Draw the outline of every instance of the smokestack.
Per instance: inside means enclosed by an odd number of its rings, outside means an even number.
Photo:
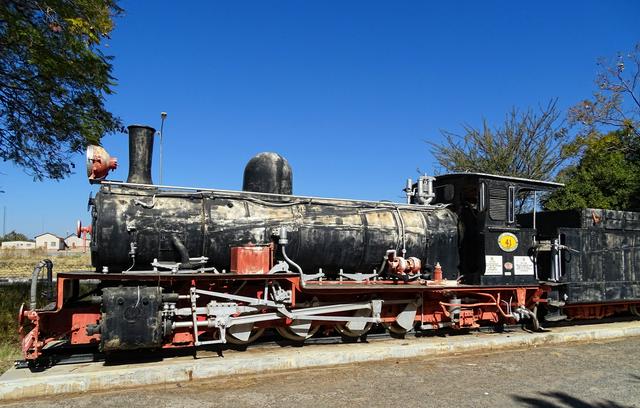
[[[153,149],[153,140],[156,130],[152,127],[140,125],[128,125],[129,141],[129,172],[127,180],[128,183],[147,184],[153,184],[151,176],[152,157]]]

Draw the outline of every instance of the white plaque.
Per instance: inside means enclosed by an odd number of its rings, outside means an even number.
[[[529,256],[514,256],[514,271],[515,275],[534,275],[534,264]]]
[[[498,275],[502,276],[503,274],[502,256],[498,255],[485,255],[485,262],[486,265],[485,270],[485,275]]]

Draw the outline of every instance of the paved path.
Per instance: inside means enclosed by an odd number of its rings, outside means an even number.
[[[600,341],[471,354],[355,364],[330,368],[322,368],[257,375],[249,375],[140,389],[66,397],[62,396],[11,404],[11,407],[26,406],[34,408],[56,406],[98,408],[107,407],[204,407],[208,406],[223,407],[336,407],[345,408],[368,407],[508,407],[512,406],[533,407],[615,408],[633,406],[640,407],[640,337],[618,340]]]

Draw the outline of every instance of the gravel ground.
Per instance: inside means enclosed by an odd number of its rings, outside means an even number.
[[[488,353],[431,358],[421,358],[267,374],[131,390],[122,390],[97,394],[50,398],[6,405],[12,407],[27,406],[31,408],[57,406],[97,408],[108,407],[207,407],[337,407],[344,408],[367,407],[549,407],[599,408],[640,407],[640,338],[630,338],[622,340]]]

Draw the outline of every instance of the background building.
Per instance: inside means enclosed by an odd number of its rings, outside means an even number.
[[[65,244],[67,249],[73,251],[80,251],[84,249],[85,245],[82,238],[77,237],[75,234],[71,234],[64,239]],[[86,247],[88,251],[90,244],[90,240],[88,237],[86,240]]]
[[[7,242],[2,242],[1,247],[3,249],[33,249],[36,247],[36,243],[32,241],[5,241]]]
[[[61,250],[65,249],[65,243],[64,239],[54,234],[50,233],[45,233],[39,235],[35,237],[35,246],[38,248],[44,248],[49,251],[57,250]]]

